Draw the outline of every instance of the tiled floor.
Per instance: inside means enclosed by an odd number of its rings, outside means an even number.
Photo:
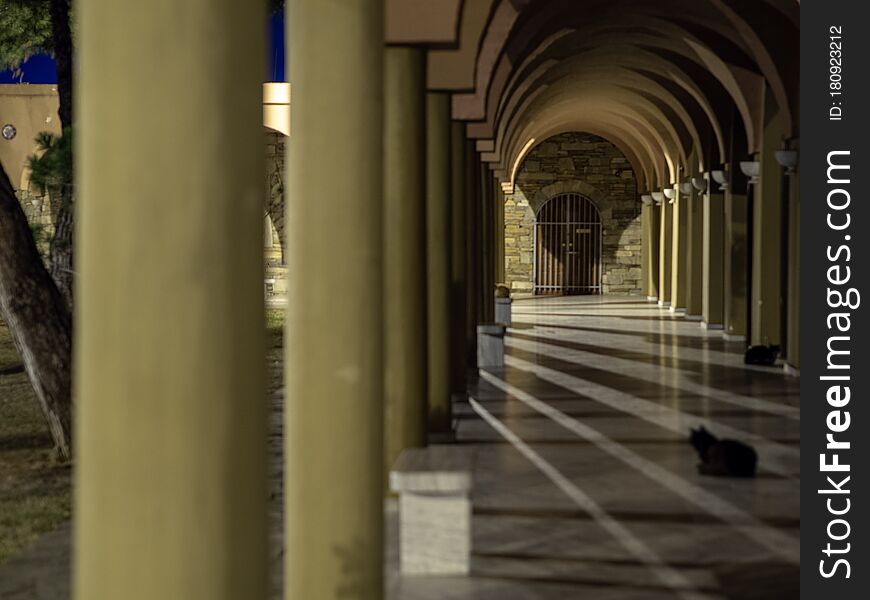
[[[722,337],[642,300],[574,297],[515,301],[505,370],[485,372],[470,392],[474,402],[457,406],[457,443],[475,455],[472,577],[460,578],[401,578],[397,573],[396,502],[388,504],[387,588],[389,600],[647,600],[674,599],[789,600],[798,598],[799,502],[799,430],[798,381],[773,368],[744,367],[740,345],[722,341]],[[0,567],[0,598],[19,600],[62,600],[69,597],[69,527],[42,538],[31,550]],[[760,475],[754,480],[705,478],[696,473],[697,459],[687,441],[688,429],[703,423],[713,432],[753,443],[760,456]],[[273,598],[281,598],[282,395],[275,396],[270,431],[273,488],[271,501]]]
[[[484,373],[471,391],[472,403],[457,406],[457,441],[476,456],[471,578],[402,578],[396,572],[396,511],[389,512],[388,582],[390,600],[455,599],[695,599],[772,600],[798,598],[799,512],[799,431],[798,380],[784,375],[780,369],[743,366],[742,347],[648,302],[623,298],[577,297],[516,301],[513,312],[514,326],[508,331],[506,369]],[[752,443],[759,453],[759,476],[753,480],[709,478],[696,474],[697,457],[687,441],[689,428],[703,423],[714,433]]]

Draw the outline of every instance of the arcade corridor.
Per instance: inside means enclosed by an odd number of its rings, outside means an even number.
[[[285,12],[288,81],[263,83],[266,3],[227,0],[139,3],[80,0],[75,11],[82,33],[77,47],[76,260],[72,562],[74,600],[263,600],[283,573],[285,600],[480,599],[749,598],[769,580],[788,598],[798,559],[798,386],[800,367],[800,108],[798,66],[800,2],[790,0],[291,0]],[[407,455],[426,456],[428,443],[453,437],[476,455],[476,481],[455,504],[473,504],[472,574],[463,580],[394,577],[394,544],[384,544],[385,481]],[[600,290],[600,296],[521,299],[542,283],[536,233],[548,226],[546,204],[559,196],[589,200],[590,212],[554,223],[564,237],[541,246],[569,262],[591,277],[556,279],[555,288]],[[687,432],[701,422],[716,434],[750,443],[760,456],[760,476],[752,481],[700,478]],[[281,288],[282,347],[265,348],[264,294]],[[264,237],[271,257],[277,236],[286,280],[264,283]],[[754,345],[780,357],[777,367],[744,367],[743,352]],[[480,356],[504,351],[507,365],[477,377]],[[436,526],[461,522],[463,569],[469,537],[467,510],[457,519],[435,518]],[[513,300],[513,325],[505,338],[495,311]],[[268,379],[264,364],[283,367],[284,381]],[[279,235],[263,236],[267,213]],[[270,126],[268,115],[283,114],[282,128]]]
[[[648,301],[624,297],[578,296],[517,300],[504,371],[485,372],[470,390],[472,401],[455,406],[457,446],[474,457],[472,569],[470,577],[399,577],[397,570],[397,515],[395,498],[386,502],[386,584],[388,600],[602,600],[690,598],[694,600],[774,600],[796,598],[799,543],[799,436],[798,381],[775,368],[743,366],[740,344],[725,342],[717,332],[707,332]],[[0,569],[0,598],[31,600],[65,600],[69,598],[70,528],[64,527]],[[759,475],[753,480],[707,478],[696,474],[697,457],[687,441],[688,429],[703,424],[718,434],[752,443],[760,455]],[[282,392],[273,396],[270,424],[270,517],[272,600],[282,598],[283,533]]]
[[[725,342],[717,332],[707,332],[651,303],[629,298],[567,297],[516,301],[513,328],[508,332],[506,370],[483,373],[467,404],[456,408],[458,442],[476,457],[471,578],[391,578],[391,599],[548,599],[699,598],[743,600],[797,597],[799,448],[798,382],[774,368],[743,366],[741,345]],[[687,441],[688,429],[701,424],[718,434],[752,443],[761,456],[756,480],[716,479],[697,475],[697,457]],[[393,530],[391,568],[395,571],[395,534]]]

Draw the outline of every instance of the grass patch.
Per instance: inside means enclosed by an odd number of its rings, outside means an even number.
[[[71,494],[70,467],[55,463],[52,440],[48,428],[29,381],[21,366],[21,362],[5,324],[0,321],[0,563],[22,550],[42,534],[54,529],[71,517]]]
[[[71,466],[60,465],[55,461],[52,440],[46,423],[5,323],[0,320],[0,563],[21,552],[41,535],[53,530],[71,518]],[[268,388],[270,397],[283,386],[283,334],[284,314],[282,310],[266,310]]]

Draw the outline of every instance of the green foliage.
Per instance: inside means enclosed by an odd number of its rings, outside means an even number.
[[[9,69],[18,70],[23,62],[34,54],[53,51],[52,32],[48,0],[0,0],[0,69]]]
[[[63,189],[72,184],[73,178],[73,137],[71,128],[66,128],[62,136],[58,136],[47,132],[42,132],[37,135],[36,140],[38,149],[37,153],[28,157],[28,165],[31,171],[30,181],[41,194],[54,190]]]

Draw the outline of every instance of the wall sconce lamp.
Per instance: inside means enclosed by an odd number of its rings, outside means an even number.
[[[651,194],[645,194],[641,195],[641,200],[643,204],[648,206],[653,204],[653,198]]]
[[[661,192],[657,192],[653,191],[655,192],[651,192],[651,196],[657,205],[661,205],[664,199],[664,194]]]
[[[676,188],[663,188],[663,195],[669,200],[669,204],[673,204],[674,200],[676,197]]]
[[[755,184],[759,182],[760,165],[760,161],[741,161],[739,164],[742,173],[749,178],[749,184]]]
[[[796,172],[798,161],[798,152],[794,150],[779,150],[775,152],[775,157],[778,163],[786,169],[786,173],[791,174]]]
[[[691,182],[692,186],[698,191],[702,193],[706,191],[707,187],[707,180],[702,177],[692,177]]]
[[[691,181],[680,182],[679,186],[680,192],[685,195],[691,195],[692,191],[693,191],[694,187]]]
[[[726,191],[728,188],[728,184],[726,172],[725,170],[712,170],[711,175],[715,183],[719,184],[719,191]]]

